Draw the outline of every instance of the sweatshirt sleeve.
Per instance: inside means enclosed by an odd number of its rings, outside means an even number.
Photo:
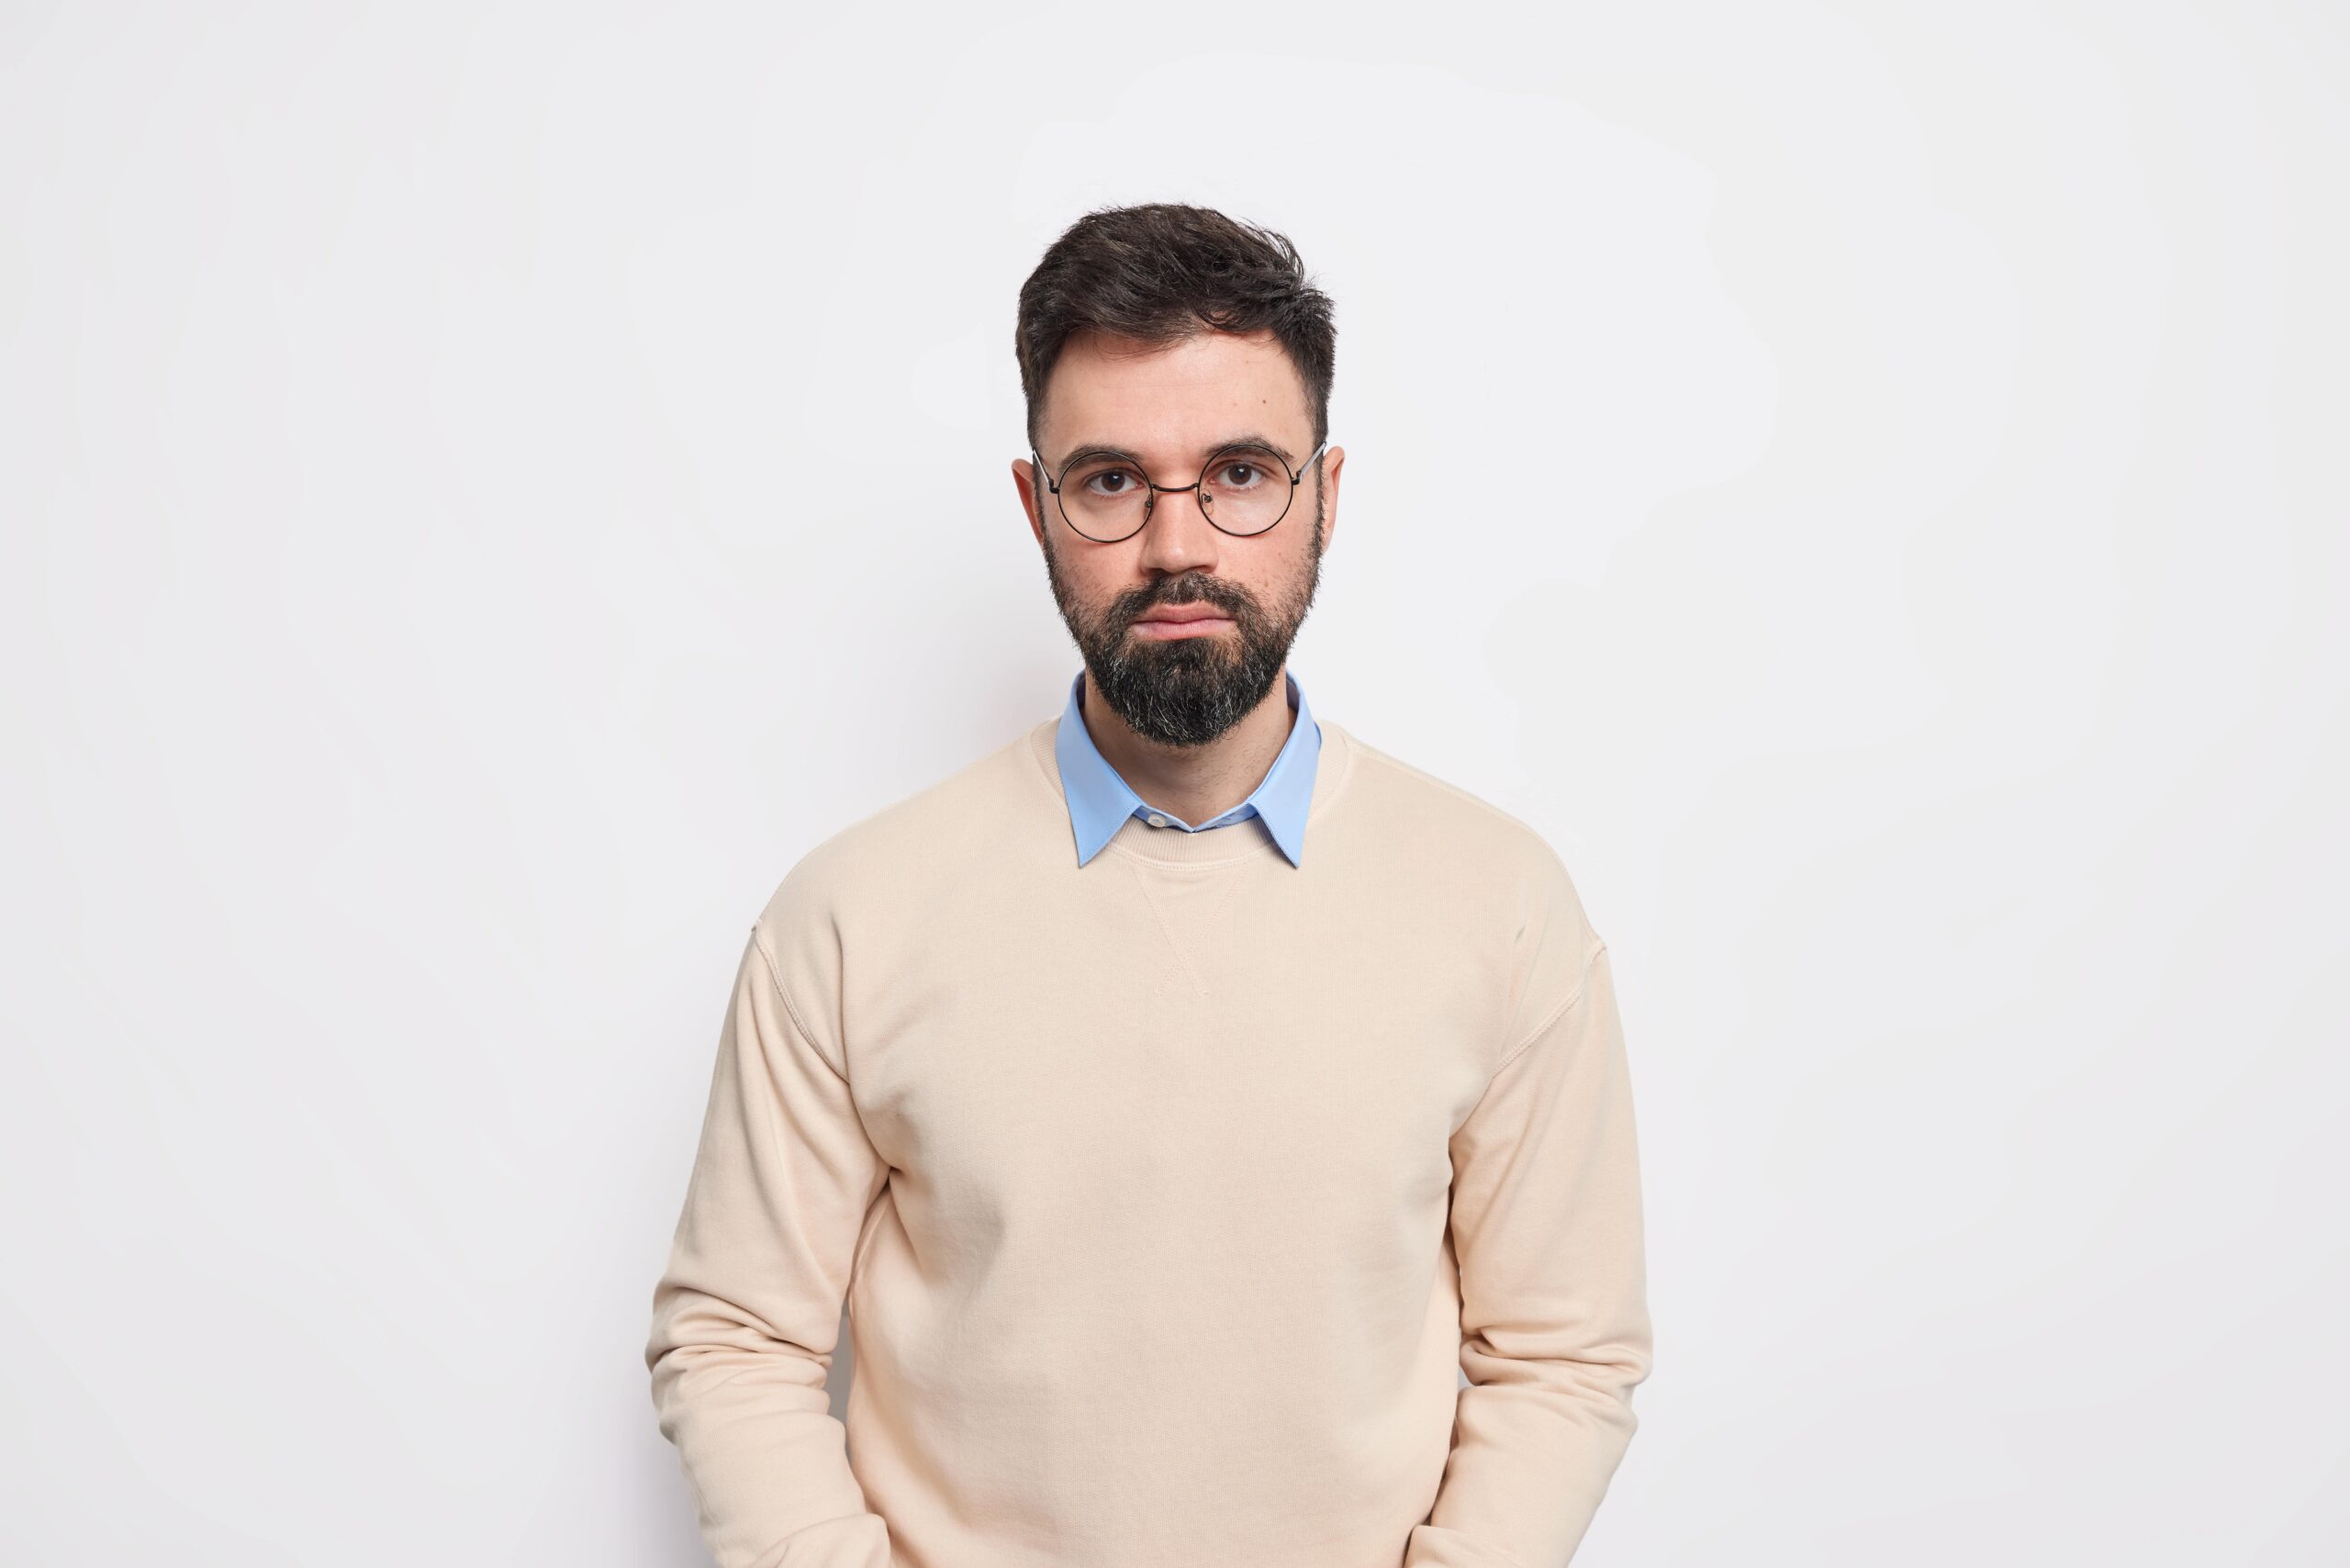
[[[1459,1391],[1451,1452],[1429,1518],[1410,1531],[1403,1568],[1564,1568],[1579,1545],[1635,1430],[1631,1390],[1648,1375],[1651,1359],[1635,1130],[1628,1065],[1605,944],[1593,947],[1576,991],[1500,1065],[1481,1100],[1453,1136],[1450,1232],[1461,1288],[1462,1368],[1472,1384]]]
[[[845,1427],[831,1413],[826,1384],[860,1226],[889,1171],[866,1137],[843,1072],[801,1025],[780,986],[758,924],[744,950],[722,1028],[699,1142],[666,1267],[656,1286],[647,1361],[660,1432],[676,1446],[716,1568],[890,1568],[891,1547],[883,1518],[870,1511],[847,1461]]]

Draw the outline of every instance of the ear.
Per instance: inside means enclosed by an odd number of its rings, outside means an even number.
[[[1341,473],[1346,454],[1343,447],[1332,446],[1326,451],[1322,462],[1322,476],[1324,521],[1323,524],[1324,548],[1326,552],[1335,538],[1338,521]]]
[[[1040,549],[1047,548],[1044,536],[1043,510],[1038,500],[1042,487],[1036,479],[1035,466],[1030,459],[1021,458],[1013,461],[1012,469],[1014,485],[1021,498],[1024,514]]]

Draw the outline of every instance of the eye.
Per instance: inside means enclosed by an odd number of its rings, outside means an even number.
[[[1216,488],[1227,491],[1243,491],[1260,487],[1269,481],[1271,472],[1266,462],[1255,457],[1233,456],[1221,460],[1214,469],[1212,476]]]
[[[1091,471],[1081,477],[1079,483],[1088,494],[1102,498],[1115,498],[1127,495],[1139,487],[1138,477],[1125,468],[1112,467]]]

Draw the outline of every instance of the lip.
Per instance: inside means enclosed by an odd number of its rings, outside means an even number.
[[[1154,640],[1162,640],[1215,633],[1232,623],[1232,619],[1209,606],[1160,607],[1147,612],[1132,624],[1136,635]]]

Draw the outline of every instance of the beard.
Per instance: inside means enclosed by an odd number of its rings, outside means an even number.
[[[1316,591],[1323,548],[1322,498],[1317,476],[1316,507],[1305,568],[1270,606],[1237,585],[1193,572],[1159,579],[1120,595],[1097,614],[1078,602],[1061,574],[1057,545],[1046,549],[1047,570],[1057,605],[1095,684],[1113,711],[1138,735],[1165,746],[1203,746],[1225,734],[1265,699],[1282,666]],[[1233,631],[1163,640],[1135,637],[1128,630],[1139,617],[1156,606],[1204,602],[1233,621]]]

